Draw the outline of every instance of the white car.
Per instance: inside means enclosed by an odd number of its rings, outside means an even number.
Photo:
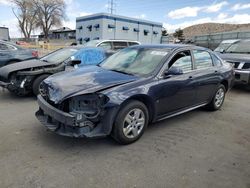
[[[92,40],[84,44],[85,47],[100,47],[106,50],[108,50],[115,51],[120,50],[127,47],[135,45],[140,45],[141,43],[137,41],[125,40]]]

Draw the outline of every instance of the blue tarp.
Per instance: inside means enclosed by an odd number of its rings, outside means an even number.
[[[106,60],[106,54],[104,50],[100,48],[84,48],[80,50],[74,55],[74,59],[77,60],[81,60],[81,64],[77,66],[81,67],[85,65],[96,65],[103,61],[105,58]]]

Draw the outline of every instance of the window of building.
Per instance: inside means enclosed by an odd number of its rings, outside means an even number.
[[[134,28],[134,32],[139,32],[141,31],[137,28]]]
[[[149,32],[149,30],[144,30],[144,35],[147,36],[148,36]]]
[[[115,27],[115,25],[111,24],[109,24],[108,27],[110,29],[114,29]]]
[[[208,68],[213,66],[213,63],[210,55],[207,51],[199,50],[193,50],[194,57],[195,61],[195,64],[197,69],[201,69]]]
[[[169,65],[170,69],[172,67],[176,67],[181,69],[183,72],[184,73],[188,72],[192,70],[192,59],[190,51],[184,51],[177,53],[170,62]]]
[[[92,31],[92,25],[90,25],[88,26],[87,27],[90,32]]]
[[[125,26],[123,26],[122,30],[127,31],[129,30],[129,27]]]

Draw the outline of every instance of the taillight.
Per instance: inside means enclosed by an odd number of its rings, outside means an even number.
[[[38,51],[32,51],[32,56],[34,57],[38,57]]]

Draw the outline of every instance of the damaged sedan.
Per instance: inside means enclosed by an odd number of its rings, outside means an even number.
[[[38,97],[39,110],[36,113],[36,117],[47,129],[60,135],[72,137],[85,137],[89,138],[102,137],[110,135],[117,141],[122,144],[129,144],[134,142],[140,138],[144,132],[148,124],[181,114],[197,108],[205,106],[211,110],[219,110],[223,104],[226,93],[231,87],[234,76],[234,72],[232,66],[222,61],[218,56],[208,49],[193,46],[181,45],[141,45],[127,48],[118,52],[105,60],[97,66],[90,66],[63,74],[59,73],[48,78],[41,85],[41,93]]]
[[[100,48],[85,48],[82,46],[78,46],[74,47],[68,47],[60,49],[45,56],[39,59],[30,60],[21,62],[17,64],[13,64],[5,66],[0,69],[0,86],[7,88],[10,92],[14,93],[19,96],[24,96],[32,93],[36,95],[39,93],[40,83],[45,79],[51,75],[59,72],[73,70],[78,67],[81,67],[87,65],[95,65],[99,63],[109,56],[112,52],[107,52]]]

